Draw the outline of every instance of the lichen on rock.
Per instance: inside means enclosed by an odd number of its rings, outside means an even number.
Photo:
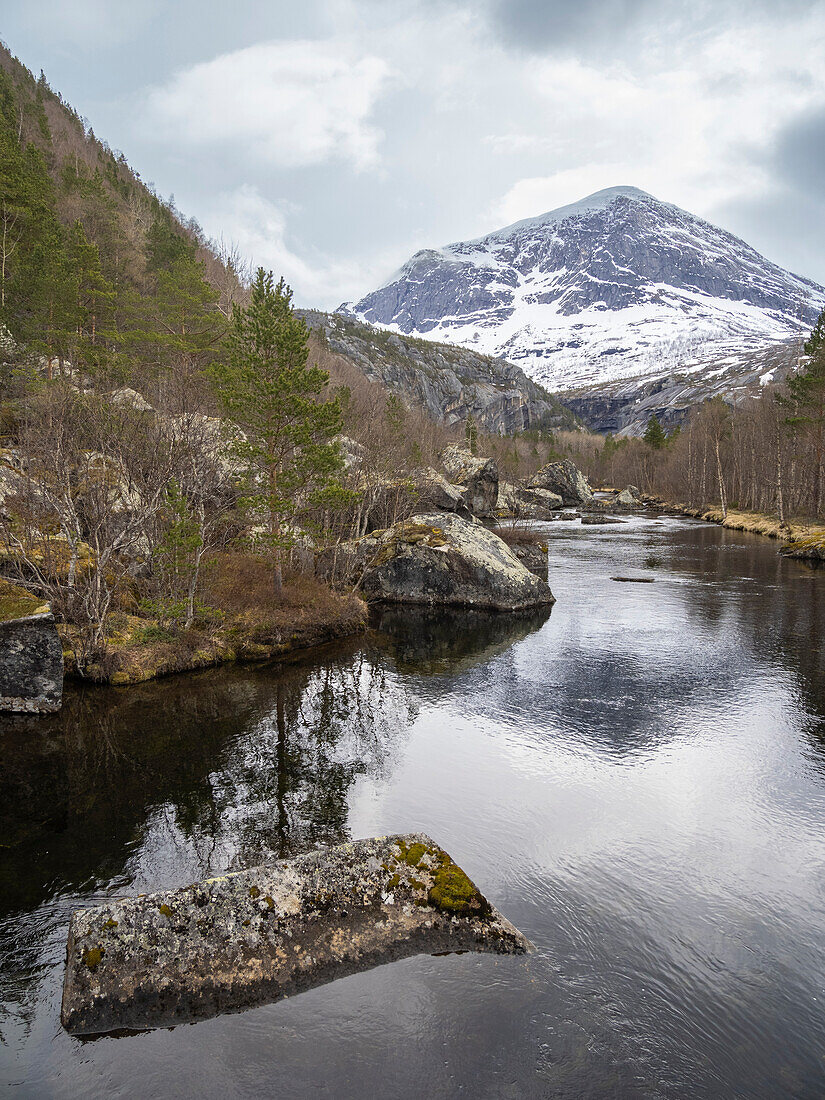
[[[499,537],[479,524],[471,523],[454,514],[430,513],[415,516],[383,531],[373,532],[370,537],[339,545],[319,559],[319,571],[325,578],[356,583],[367,601],[429,605],[452,605],[508,611],[551,604],[555,601],[546,581],[530,572]]]
[[[531,950],[530,942],[489,903],[460,867],[426,833],[372,838],[215,878],[175,891],[109,902],[74,914],[70,925],[61,1019],[70,1033],[91,1034],[174,1025],[266,1003],[378,965],[417,954],[469,951],[519,955]]]

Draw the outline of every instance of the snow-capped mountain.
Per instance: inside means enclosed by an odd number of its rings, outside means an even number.
[[[807,334],[825,303],[825,288],[774,265],[740,239],[702,219],[633,187],[615,187],[596,193],[576,203],[471,240],[416,253],[384,286],[338,311],[396,331],[460,345],[514,361],[548,389],[556,390],[678,369],[683,364],[717,360],[721,346],[756,350]]]

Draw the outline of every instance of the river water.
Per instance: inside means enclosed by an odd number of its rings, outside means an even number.
[[[636,517],[619,526],[548,525],[550,582],[558,601],[549,616],[384,613],[370,635],[291,667],[218,670],[125,690],[70,691],[63,712],[52,719],[5,719],[0,729],[0,1083],[31,1097],[513,1097],[822,1097],[825,1083],[825,574],[782,559],[768,541],[687,520]],[[336,982],[275,1005],[170,1030],[79,1042],[59,1028],[59,999],[69,913],[104,898],[182,885],[216,873],[348,838],[421,829],[431,834],[538,948],[524,960],[471,955],[413,958]],[[654,583],[622,583],[615,576],[652,577]]]

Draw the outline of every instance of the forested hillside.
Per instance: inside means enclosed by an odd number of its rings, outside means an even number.
[[[63,371],[66,362],[98,384],[129,384],[141,389],[155,386],[172,367],[201,367],[214,351],[232,303],[242,291],[240,273],[230,257],[220,257],[194,221],[184,221],[131,170],[123,156],[97,139],[82,118],[51,89],[42,74],[38,80],[3,48],[0,59],[0,321],[31,362],[32,351],[40,353],[48,373]]]

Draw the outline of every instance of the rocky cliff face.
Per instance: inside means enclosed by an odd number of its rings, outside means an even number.
[[[638,436],[642,435],[650,418],[655,415],[667,432],[686,423],[691,410],[706,400],[718,396],[732,404],[760,395],[766,384],[782,382],[797,366],[798,344],[793,341],[754,351],[733,347],[721,347],[717,358],[703,358],[698,362],[689,360],[681,370],[607,382],[595,387],[585,387],[558,395],[588,428],[599,433]]]
[[[408,403],[424,407],[433,417],[452,423],[464,421],[471,414],[487,432],[508,434],[534,427],[576,427],[576,417],[513,363],[473,351],[391,333],[343,316],[312,311],[303,311],[307,323],[323,337],[331,350],[351,360],[370,379],[381,383]]]
[[[365,321],[507,357],[552,390],[680,369],[688,358],[718,359],[720,345],[732,342],[749,349],[775,344],[809,330],[825,301],[825,288],[782,270],[730,233],[635,188],[619,187],[596,193],[578,203],[510,226],[479,239],[416,253],[386,285],[342,310]]]

